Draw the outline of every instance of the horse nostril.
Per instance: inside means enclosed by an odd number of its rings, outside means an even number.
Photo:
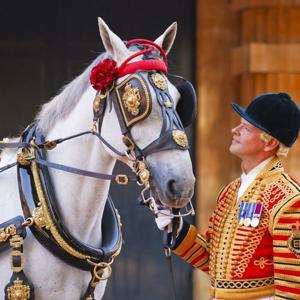
[[[171,181],[170,179],[167,185],[168,191],[172,196],[176,196],[176,187],[175,180],[172,179]]]

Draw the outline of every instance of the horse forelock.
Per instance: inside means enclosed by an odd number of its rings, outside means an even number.
[[[79,75],[61,89],[60,93],[55,96],[47,103],[43,104],[39,112],[36,117],[37,125],[45,134],[49,129],[51,129],[56,122],[63,119],[69,115],[84,93],[90,85],[89,79],[92,68],[105,58],[110,56],[106,53],[102,53]]]

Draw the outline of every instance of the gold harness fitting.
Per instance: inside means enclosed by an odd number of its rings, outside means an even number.
[[[129,181],[129,179],[127,175],[123,174],[118,174],[115,178],[115,182],[120,185],[127,185]]]

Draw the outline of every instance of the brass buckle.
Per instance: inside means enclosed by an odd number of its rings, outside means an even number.
[[[118,174],[117,176],[116,174],[115,180],[117,184],[122,185],[127,185],[129,181],[129,179],[127,175],[123,174]]]
[[[44,147],[46,150],[50,150],[54,149],[57,145],[58,144],[54,141],[47,141],[44,143]]]
[[[17,250],[14,250],[10,255],[10,263],[12,271],[15,272],[19,273],[20,272],[24,269],[24,257],[23,253]],[[14,263],[14,257],[19,258],[20,260],[20,264],[19,266],[15,266]]]

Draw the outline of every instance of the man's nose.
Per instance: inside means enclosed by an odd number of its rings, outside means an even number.
[[[239,124],[239,125],[233,128],[232,130],[232,134],[239,134],[239,129],[240,131],[241,124]]]

